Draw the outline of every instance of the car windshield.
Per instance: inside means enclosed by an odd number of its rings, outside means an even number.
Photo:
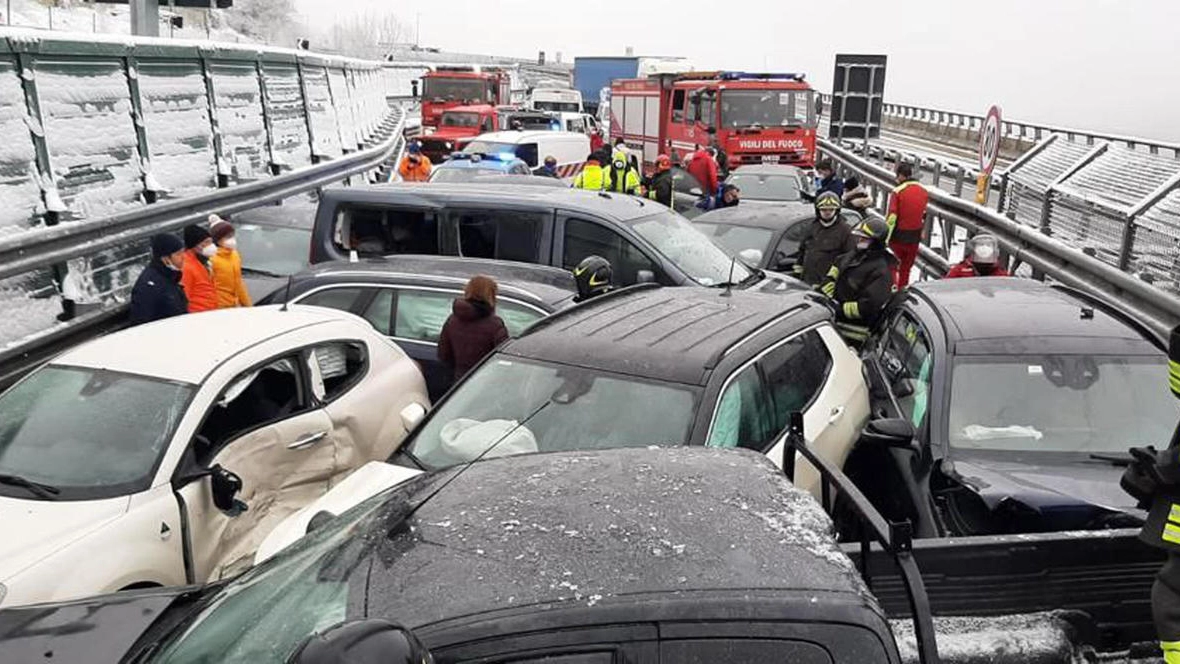
[[[503,160],[518,158],[522,160],[531,168],[535,168],[537,164],[537,156],[538,152],[536,143],[525,143],[519,144],[495,142],[482,140],[473,140],[464,147],[463,153],[468,154],[490,155],[495,156]]]
[[[731,255],[737,255],[746,250],[756,250],[764,255],[767,251],[774,233],[772,230],[725,224],[716,224],[697,221],[693,225]]]
[[[480,122],[480,117],[478,113],[468,112],[444,112],[440,122],[441,126],[456,127],[478,127]]]
[[[1074,355],[997,357],[993,358],[960,358],[954,366],[949,417],[949,438],[953,447],[969,449],[1125,454],[1129,447],[1150,445],[1166,448],[1180,411],[1170,394],[1160,387],[1160,377],[1167,374],[1166,358]]]
[[[286,276],[300,272],[308,267],[307,253],[311,238],[311,229],[287,227],[266,226],[239,222],[235,229],[238,250],[242,258],[243,270],[252,271],[281,276]]]
[[[424,80],[424,98],[429,99],[480,101],[492,102],[491,85],[482,80],[466,78],[449,78],[427,77]]]
[[[725,182],[739,186],[743,199],[756,200],[784,201],[789,202],[802,200],[799,179],[793,175],[783,175],[744,173],[737,171],[730,176]]]
[[[555,112],[579,112],[580,110],[578,103],[574,102],[546,101],[535,101],[534,106],[537,110]]]
[[[522,453],[686,444],[695,414],[695,390],[686,386],[647,382],[624,376],[575,367],[524,360],[500,354],[484,364],[441,403],[407,448],[425,466],[437,468],[470,461],[494,445],[490,457]]]
[[[494,168],[466,167],[468,168],[436,168],[430,176],[430,182],[470,182],[491,175],[504,175],[504,170]]]
[[[194,388],[184,384],[105,370],[49,365],[37,370],[0,397],[0,473],[56,487],[61,491],[57,498],[95,498],[116,496],[146,489],[156,466],[189,402]],[[0,484],[0,495],[30,497],[26,489],[9,484]]]
[[[740,89],[742,90],[726,90],[721,93],[721,124],[726,127],[747,127],[756,125],[764,127],[795,126],[810,126],[811,122],[812,92],[799,90],[768,89],[760,90]]]
[[[732,255],[721,249],[685,218],[671,211],[665,209],[656,214],[630,222],[631,229],[649,242],[663,255],[697,283],[707,286],[729,283],[732,269],[733,283],[740,283],[751,277],[751,272],[740,263],[733,260]]]

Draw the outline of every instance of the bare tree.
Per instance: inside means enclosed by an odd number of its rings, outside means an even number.
[[[333,51],[356,57],[370,59],[380,59],[396,44],[404,40],[409,35],[404,23],[392,12],[369,11],[357,14],[332,26],[328,36],[327,48]]]
[[[228,26],[249,37],[262,43],[287,46],[291,45],[298,30],[297,15],[293,0],[236,0],[232,9],[225,11],[223,15]]]

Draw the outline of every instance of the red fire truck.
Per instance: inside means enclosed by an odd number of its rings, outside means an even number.
[[[558,121],[546,113],[528,110],[513,106],[494,106],[484,105],[459,106],[443,110],[439,125],[434,131],[419,138],[423,153],[435,163],[439,163],[452,153],[460,150],[468,140],[484,133],[512,130],[553,130]]]
[[[511,90],[511,78],[507,71],[496,69],[484,69],[478,71],[470,67],[455,67],[449,68],[440,66],[434,71],[429,72],[422,76],[423,85],[421,106],[422,110],[422,126],[427,127],[437,127],[444,110],[460,106],[483,104],[495,106],[510,104]]]
[[[684,158],[696,148],[710,145],[714,129],[717,142],[727,154],[731,168],[750,163],[780,163],[809,168],[814,166],[817,117],[814,91],[801,74],[765,74],[734,72],[693,72],[680,74],[662,74],[647,78],[614,80],[611,86],[611,141],[622,137],[629,147],[640,152],[646,169],[652,169],[658,153]]]

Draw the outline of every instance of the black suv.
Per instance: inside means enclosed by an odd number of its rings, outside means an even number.
[[[652,282],[670,286],[735,284],[739,287],[773,291],[798,289],[801,285],[793,279],[748,268],[721,249],[679,215],[652,201],[626,195],[510,184],[402,183],[325,189],[321,197],[311,249],[311,263],[347,259],[353,251],[361,258],[411,253],[509,260],[571,269],[589,255],[601,255],[613,264],[616,285]]]

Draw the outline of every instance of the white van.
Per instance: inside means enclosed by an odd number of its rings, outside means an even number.
[[[560,121],[562,129],[567,132],[582,133],[589,135],[599,133],[599,124],[597,119],[592,115],[585,113],[564,112],[552,114]]]
[[[557,88],[534,88],[529,95],[526,105],[533,110],[566,113],[583,113],[582,94],[577,90]]]
[[[558,172],[562,178],[571,178],[580,172],[590,151],[590,139],[586,134],[562,131],[503,131],[483,134],[473,139],[464,146],[463,152],[469,154],[493,154],[502,156],[510,154],[526,162],[531,169],[539,168],[547,156],[556,157],[558,164]]]

